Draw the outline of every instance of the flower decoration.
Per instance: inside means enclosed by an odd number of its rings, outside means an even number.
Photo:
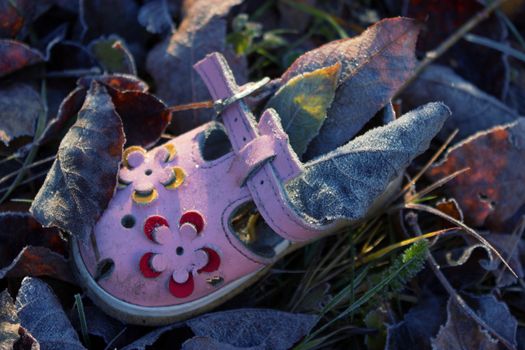
[[[144,233],[148,239],[160,246],[157,252],[147,252],[140,258],[139,267],[141,272],[145,278],[156,278],[168,271],[171,275],[169,279],[168,288],[172,295],[178,298],[188,297],[194,291],[194,277],[204,272],[213,272],[218,270],[221,260],[219,254],[212,248],[200,245],[200,240],[196,239],[202,234],[205,222],[201,214],[195,211],[190,211],[183,214],[179,222],[178,232],[174,234],[165,218],[155,215],[146,219],[144,226]]]
[[[151,155],[147,154],[143,148],[136,146],[132,146],[126,149],[123,154],[123,167],[119,173],[119,179],[120,187],[124,187],[129,185],[133,185],[133,191],[132,198],[135,203],[140,204],[147,204],[156,200],[158,196],[158,192],[155,186],[159,183],[169,190],[176,189],[184,182],[185,174],[181,167],[171,167],[169,164],[175,157],[176,151],[172,144],[166,144],[162,147],[160,147]]]

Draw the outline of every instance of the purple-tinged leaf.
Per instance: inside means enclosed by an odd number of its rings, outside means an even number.
[[[245,82],[246,70],[245,57],[236,57],[233,52],[226,44],[226,34],[227,24],[224,18],[229,12],[232,7],[240,4],[243,0],[197,0],[190,4],[185,16],[174,34],[149,52],[147,62],[147,69],[154,79],[156,86],[156,92],[167,104],[176,105],[206,100],[210,98],[207,89],[193,68],[194,64],[211,52],[220,52],[224,54],[233,70],[239,84]],[[182,133],[210,120],[215,112],[211,110],[203,109],[176,113],[173,126],[175,133]]]
[[[439,330],[440,326],[446,321],[446,311],[445,313],[446,298],[424,293],[419,298],[419,303],[410,309],[404,316],[403,321],[388,326],[385,350],[425,349],[430,349],[431,345],[431,338],[435,336]]]
[[[317,315],[296,314],[268,309],[239,309],[206,314],[187,321],[187,324],[198,337],[208,337],[219,343],[230,345],[232,349],[239,348],[248,348],[256,350],[270,349],[277,350],[285,350],[290,348],[308,333],[318,320]]]
[[[101,83],[112,88],[123,92],[126,91],[133,91],[148,92],[149,86],[143,81],[137,77],[133,75],[127,74],[112,74],[108,75],[86,76],[81,78],[77,81],[77,85],[85,89],[89,89],[93,80]]]
[[[150,33],[158,34],[174,30],[175,26],[172,19],[172,13],[176,12],[180,4],[175,1],[161,0],[150,0],[140,7],[138,18],[139,23]]]
[[[52,251],[62,255],[67,253],[67,244],[56,229],[43,228],[28,212],[1,212],[0,217],[0,270],[11,263],[25,246],[29,245],[49,248]]]
[[[311,143],[305,157],[309,159],[335,149],[348,141],[359,132],[366,122],[388,103],[401,85],[409,78],[417,62],[414,52],[416,42],[420,27],[416,21],[406,18],[393,18],[383,20],[370,27],[358,37],[334,41],[306,53],[298,58],[281,77],[284,84],[295,76],[340,62],[342,67],[335,98],[328,112],[328,116],[318,135]]]
[[[13,139],[22,136],[26,136],[33,137],[35,130],[36,122],[40,116],[44,113],[44,108],[39,94],[35,89],[28,85],[21,83],[13,83],[0,85],[0,139],[7,147]]]
[[[78,87],[74,90],[63,100],[56,117],[51,120],[41,137],[40,143],[46,142],[55,136],[67,122],[76,116],[85,100],[86,91],[93,81],[105,85],[112,98],[113,103],[123,123],[127,142],[131,145],[151,146],[157,142],[171,120],[171,114],[162,101],[147,92],[149,88],[143,81],[131,75],[123,74],[111,74],[113,75],[91,76],[80,78],[77,83]]]
[[[140,145],[146,147],[153,146],[159,139],[171,121],[171,113],[164,103],[151,94],[138,91],[121,91],[107,87],[111,96],[117,112],[120,116],[123,122],[127,145]]]
[[[72,272],[69,261],[62,255],[55,252],[45,247],[26,246],[22,250],[9,266],[0,269],[0,280],[6,277],[11,278],[19,278],[28,276],[35,277],[47,276],[73,284],[76,284],[76,280]]]
[[[0,0],[0,38],[22,38],[26,36],[29,28],[36,18],[37,18],[48,9],[51,5],[50,1],[18,0]]]
[[[112,197],[117,184],[117,176],[125,139],[121,120],[105,88],[97,82],[93,82],[83,106],[78,114],[77,120],[62,140],[58,151],[57,158],[48,174],[44,183],[34,200],[30,210],[37,219],[46,227],[52,226],[57,227],[84,240],[90,234],[94,225],[101,215]]]
[[[432,341],[432,350],[470,350],[475,349],[496,350],[501,349],[500,342],[479,326],[473,319],[466,315],[462,309],[450,298],[447,306],[448,318],[446,324],[442,326],[438,334]],[[516,346],[516,341],[517,321],[510,313],[508,307],[505,303],[499,301],[492,295],[483,295],[481,296],[471,296],[465,299],[476,312],[481,319],[498,334],[510,344]]]
[[[446,139],[455,129],[459,130],[457,139],[461,140],[478,132],[499,125],[512,122],[520,116],[513,110],[493,97],[482,91],[456,74],[448,67],[437,65],[431,65],[410,85],[404,91],[401,96],[405,108],[410,109],[429,102],[438,100],[444,102],[452,110],[452,116],[447,121],[439,134],[440,139]]]
[[[13,40],[0,39],[0,78],[8,74],[23,68],[43,61],[44,59],[43,55],[39,52],[23,43]]]
[[[521,118],[510,124],[495,127],[489,130],[478,133],[449,149],[443,160],[428,170],[427,175],[433,182],[462,169],[471,168],[466,172],[462,173],[444,186],[445,193],[449,196],[455,198],[463,211],[467,225],[478,227],[484,226],[490,230],[503,232],[512,230],[522,215],[525,202],[525,188],[523,184],[523,179],[525,160],[525,118]]]
[[[39,343],[41,350],[85,350],[85,348],[80,342],[78,336],[62,308],[61,304],[48,285],[44,282],[36,278],[26,277],[23,281],[16,299],[16,308],[21,325],[31,333]]]

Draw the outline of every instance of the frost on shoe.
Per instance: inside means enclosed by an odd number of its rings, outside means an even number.
[[[385,126],[376,128],[331,152],[305,164],[305,171],[298,177],[289,182],[286,187],[289,197],[296,210],[311,219],[323,223],[338,219],[358,220],[364,216],[376,198],[384,192],[390,182],[400,175],[415,157],[427,149],[431,140],[439,131],[450,114],[448,107],[441,103],[430,103],[404,115],[395,121]]]

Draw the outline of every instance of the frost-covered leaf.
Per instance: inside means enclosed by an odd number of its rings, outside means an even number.
[[[248,349],[253,350],[265,349],[267,348],[253,347],[238,347],[230,345],[229,344],[217,341],[213,338],[201,336],[196,336],[189,339],[182,344],[181,350],[244,350]]]
[[[59,254],[65,254],[67,251],[67,244],[62,238],[56,229],[43,228],[28,212],[2,212],[0,215],[0,270],[9,265],[17,256],[26,245],[34,246],[45,247]]]
[[[170,105],[176,105],[205,100],[209,100],[209,94],[204,83],[193,68],[194,64],[211,52],[220,52],[224,54],[233,70],[239,85],[245,81],[246,71],[245,57],[236,57],[233,52],[226,44],[226,37],[227,23],[224,17],[228,14],[231,8],[239,4],[244,0],[197,0],[190,3],[185,16],[174,34],[149,52],[147,62],[147,69],[153,78],[156,84],[158,96]],[[185,112],[175,113],[173,126],[176,133],[182,133],[210,120],[215,113],[210,110],[203,109]]]
[[[417,62],[415,57],[414,50],[420,26],[413,20],[405,18],[384,19],[370,27],[358,37],[330,42],[299,57],[282,76],[283,84],[297,75],[341,62],[342,67],[335,98],[328,112],[328,116],[320,131],[319,135],[313,140],[309,147],[306,155],[308,159],[335,149],[350,140],[364,126],[366,122],[388,103],[397,90],[410,75]]]
[[[28,277],[23,280],[16,299],[16,308],[21,325],[29,331],[38,341],[42,350],[71,350],[80,349],[84,350],[85,348],[80,342],[78,336],[62,308],[61,304],[48,285],[40,279]]]
[[[450,68],[439,65],[431,65],[410,85],[404,91],[402,95],[403,105],[410,109],[435,100],[444,102],[452,110],[452,116],[448,119],[439,135],[441,139],[446,139],[455,129],[459,130],[457,139],[461,140],[479,131],[485,130],[495,126],[511,122],[519,117],[517,113],[493,97],[482,91],[453,72]]]
[[[387,338],[385,350],[425,349],[430,349],[431,338],[435,336],[439,330],[440,326],[446,321],[446,315],[445,311],[446,299],[430,294],[425,293],[419,297],[419,303],[410,309],[404,316],[402,321],[387,327]]]
[[[172,1],[168,4],[168,0],[150,0],[143,5],[140,9],[138,17],[139,22],[148,32],[157,34],[166,32],[174,29],[174,25],[170,9],[176,6],[177,2]]]
[[[436,338],[432,339],[432,350],[472,350],[476,349],[495,350],[501,349],[500,342],[492,336],[485,330],[481,329],[475,321],[464,313],[460,307],[450,298],[447,307],[448,316],[446,324],[442,326]],[[497,300],[493,295],[482,295],[481,297],[473,296],[466,298],[470,305],[476,312],[481,319],[498,334],[510,344],[516,346],[516,341],[517,321],[510,313],[506,304]]]
[[[122,122],[105,88],[98,83],[94,82],[78,115],[76,123],[70,129],[61,142],[56,159],[46,178],[45,182],[32,203],[31,212],[44,226],[56,226],[83,239],[89,235],[93,227],[112,197],[117,183],[117,175],[123,147],[125,141]]]
[[[165,333],[177,328],[184,326],[184,323],[180,322],[182,323],[177,323],[157,328],[130,344],[123,348],[122,350],[144,350],[148,348],[152,345]]]
[[[76,89],[71,92],[62,102],[55,118],[50,121],[41,138],[40,142],[46,142],[53,138],[62,128],[66,123],[76,116],[85,100],[86,92],[93,80],[105,86],[112,98],[113,103],[123,123],[127,143],[131,145],[139,145],[145,147],[155,144],[160,138],[171,120],[171,115],[162,101],[147,92],[149,88],[148,85],[133,75],[123,74],[110,74],[112,75],[90,76],[84,77],[78,80]]]
[[[317,135],[326,117],[326,113],[333,100],[336,87],[339,76],[341,64],[337,63],[332,66],[295,76],[279,89],[276,93],[269,101],[265,108],[274,108],[278,113],[284,129],[288,134],[291,146],[298,155],[302,156],[311,140]]]
[[[364,216],[373,202],[387,187],[390,182],[400,175],[415,157],[427,149],[430,142],[440,129],[451,111],[442,103],[430,103],[401,117],[388,125],[373,129],[336,150],[305,164],[305,171],[298,177],[290,181],[286,186],[290,198],[297,210],[312,219],[324,222],[341,218],[356,220]]]
[[[0,269],[0,279],[6,277],[19,278],[28,276],[35,277],[46,276],[74,284],[76,284],[76,280],[71,270],[69,261],[64,256],[45,247],[26,246],[22,250],[9,266]]]
[[[447,195],[455,198],[464,212],[466,224],[476,227],[485,226],[490,229],[500,231],[511,230],[523,212],[523,206],[525,202],[524,170],[525,160],[525,119],[520,118],[512,124],[496,127],[485,132],[481,132],[456,145],[448,151],[444,160],[430,169],[427,173],[431,180],[435,181],[464,168],[469,167],[469,171],[462,173],[444,186]]]
[[[239,309],[212,313],[197,317],[186,322],[197,337],[208,337],[217,342],[240,348],[249,348],[255,350],[271,349],[276,350],[285,350],[290,348],[298,341],[305,336],[316,323],[318,319],[317,315],[296,314],[267,309]]]
[[[125,0],[80,0],[80,21],[84,28],[86,38],[90,40],[105,35],[112,34],[116,34],[125,39],[127,43],[141,42],[146,39],[146,33],[140,25],[137,18],[139,9],[137,2]]]
[[[115,35],[112,35],[108,37],[102,37],[90,43],[89,48],[90,50],[104,70],[111,73],[122,73],[136,75],[137,73],[133,56],[129,51],[122,39]]]
[[[43,61],[44,59],[43,55],[39,52],[31,48],[25,44],[14,40],[0,39],[0,78],[8,74],[25,67]]]
[[[0,85],[0,139],[7,147],[13,139],[22,136],[34,136],[36,122],[38,118],[44,111],[41,101],[40,96],[36,90],[27,84],[19,83],[13,83]]]
[[[162,134],[166,129],[171,120],[171,114],[163,102],[151,94],[140,91],[122,91],[107,87],[117,112],[122,119],[127,145],[140,145],[146,147],[153,146],[160,138]]]
[[[7,290],[5,290],[0,293],[0,350],[8,350],[13,348],[13,344],[17,341],[19,337],[18,333],[19,325],[19,320],[14,306],[13,301]]]

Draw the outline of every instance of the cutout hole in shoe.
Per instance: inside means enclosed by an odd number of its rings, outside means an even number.
[[[199,135],[199,146],[202,159],[206,161],[211,161],[219,158],[231,152],[232,151],[232,147],[226,131],[221,123],[215,122],[206,130]]]
[[[276,255],[275,248],[276,246],[283,241],[283,238],[276,234],[266,223],[262,217],[258,212],[256,207],[253,201],[249,201],[239,206],[232,214],[229,219],[229,225],[236,238],[251,251],[256,254],[266,258],[271,258]]]
[[[121,220],[121,225],[126,228],[129,229],[134,227],[136,222],[135,217],[132,215],[128,215],[130,214],[123,216]]]
[[[113,273],[115,265],[113,259],[109,258],[105,258],[98,262],[94,278],[97,282],[103,279],[108,277]]]

